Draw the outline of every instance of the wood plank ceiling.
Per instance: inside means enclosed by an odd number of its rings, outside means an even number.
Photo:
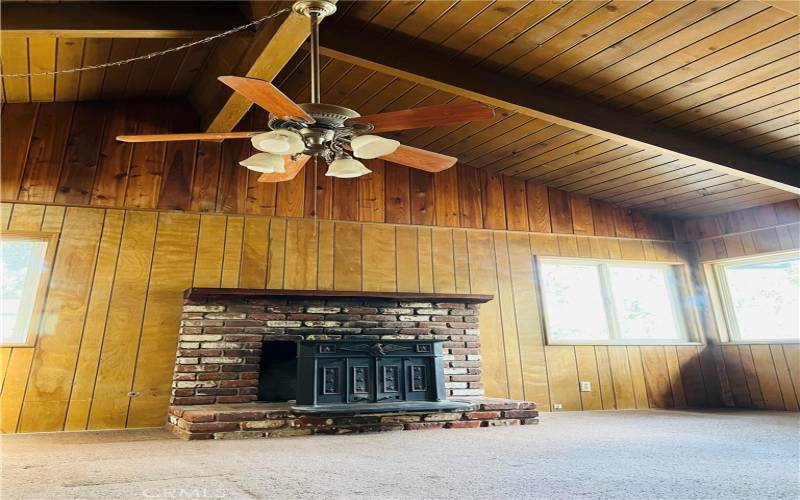
[[[182,96],[187,94],[200,70],[218,42],[213,42],[161,57],[122,66],[63,75],[3,79],[3,97],[8,102],[61,102],[103,100],[150,97]],[[40,72],[103,64],[170,48],[194,40],[185,38],[85,38],[22,37],[3,39],[2,49],[3,71],[10,73]]]
[[[143,6],[134,2],[98,2],[90,5],[84,2],[27,2],[2,0],[2,45],[1,49],[3,74],[42,72],[105,64],[171,48],[247,23],[251,14],[237,5],[206,2],[194,5],[165,2]],[[5,102],[61,102],[179,96],[186,95],[209,57],[222,42],[218,40],[165,56],[121,66],[53,76],[39,76],[28,78],[2,78],[2,97]],[[247,45],[252,37],[252,32],[240,32],[227,37],[226,42],[234,40]]]
[[[531,92],[547,89],[582,99],[589,106],[601,106],[618,111],[621,117],[638,116],[657,126],[673,128],[779,164],[800,169],[800,43],[797,14],[759,1],[464,1],[339,1],[337,13],[322,25],[323,47],[327,32],[363,38],[371,43],[400,44],[423,57],[428,50],[473,68],[512,78]],[[492,121],[395,133],[403,143],[459,157],[462,163],[494,173],[528,179],[638,209],[683,216],[730,210],[796,198],[796,194],[714,170],[679,157],[595,135],[500,108]],[[164,59],[108,70],[103,78],[88,73],[80,79],[70,77],[31,82],[25,85],[4,80],[4,98],[10,101],[87,99],[192,94],[197,100],[199,80],[192,89],[193,75],[223,67],[224,48],[221,43]],[[331,58],[323,58],[323,101],[356,109],[362,114],[457,101],[461,97]],[[69,66],[124,58],[182,42],[178,39],[53,39],[3,39],[3,71]],[[279,87],[298,102],[308,101],[308,55],[301,49],[274,81]],[[26,48],[9,46],[11,41],[28,44]]]

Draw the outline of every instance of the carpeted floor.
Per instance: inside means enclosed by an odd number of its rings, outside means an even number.
[[[539,426],[448,430],[410,431],[368,435],[320,436],[245,441],[181,442],[158,430],[115,431],[5,436],[2,440],[2,499],[141,498],[200,499],[218,498],[233,499],[271,498],[282,499],[390,498],[419,499],[613,498],[794,499],[800,497],[799,417],[796,413],[728,411],[705,412],[625,411],[545,414]]]

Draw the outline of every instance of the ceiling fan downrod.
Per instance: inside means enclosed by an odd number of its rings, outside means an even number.
[[[323,17],[332,15],[336,10],[335,4],[326,0],[299,0],[293,4],[293,10],[297,13],[309,17],[310,21],[310,46],[311,76],[311,94],[310,103],[315,104],[320,103],[321,90],[319,56],[319,23]]]

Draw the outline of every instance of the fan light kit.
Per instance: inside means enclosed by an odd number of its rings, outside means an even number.
[[[403,145],[396,140],[373,134],[418,128],[423,128],[488,119],[495,115],[492,109],[475,102],[439,105],[362,116],[356,111],[340,106],[320,102],[319,26],[321,19],[336,12],[335,4],[327,0],[301,0],[293,4],[294,15],[299,14],[310,18],[310,40],[311,88],[310,103],[296,104],[268,81],[235,76],[219,76],[220,81],[269,112],[268,131],[252,132],[219,132],[179,134],[117,136],[118,140],[126,142],[143,142],[193,140],[251,139],[253,147],[261,152],[239,162],[246,168],[260,173],[259,182],[278,182],[292,180],[312,156],[322,158],[329,166],[325,176],[344,178],[358,177],[372,172],[358,159],[369,160],[379,158],[429,172],[437,172],[451,167],[457,162],[456,158]]]
[[[391,139],[386,139],[379,136],[371,135],[362,135],[353,138],[350,143],[354,156],[365,159],[373,159],[392,154],[397,150],[400,145],[399,141]]]
[[[263,153],[258,153],[238,163],[243,166],[251,170],[262,173],[285,173],[284,158],[279,155],[265,152]]]
[[[361,162],[345,155],[341,155],[331,162],[325,175],[328,176],[343,178],[352,178],[361,176],[372,172]]]
[[[276,131],[267,132],[254,136],[251,140],[253,147],[261,151],[277,155],[290,154],[298,154],[304,151],[305,147],[302,136],[295,132],[288,130],[274,130]]]

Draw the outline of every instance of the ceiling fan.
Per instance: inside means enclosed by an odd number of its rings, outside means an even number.
[[[402,145],[398,141],[373,134],[488,119],[495,115],[492,109],[476,102],[430,106],[363,116],[352,109],[320,102],[319,20],[336,12],[335,4],[327,0],[300,0],[293,4],[293,10],[310,18],[311,103],[296,104],[271,83],[258,79],[234,76],[219,76],[220,81],[269,112],[268,131],[139,135],[121,135],[116,138],[124,142],[150,142],[196,140],[251,139],[253,147],[261,152],[239,162],[242,166],[260,173],[259,182],[278,182],[292,180],[312,156],[322,157],[328,164],[327,176],[346,178],[358,177],[372,172],[358,159],[380,158],[427,172],[437,172],[452,167],[458,159],[446,155]]]

